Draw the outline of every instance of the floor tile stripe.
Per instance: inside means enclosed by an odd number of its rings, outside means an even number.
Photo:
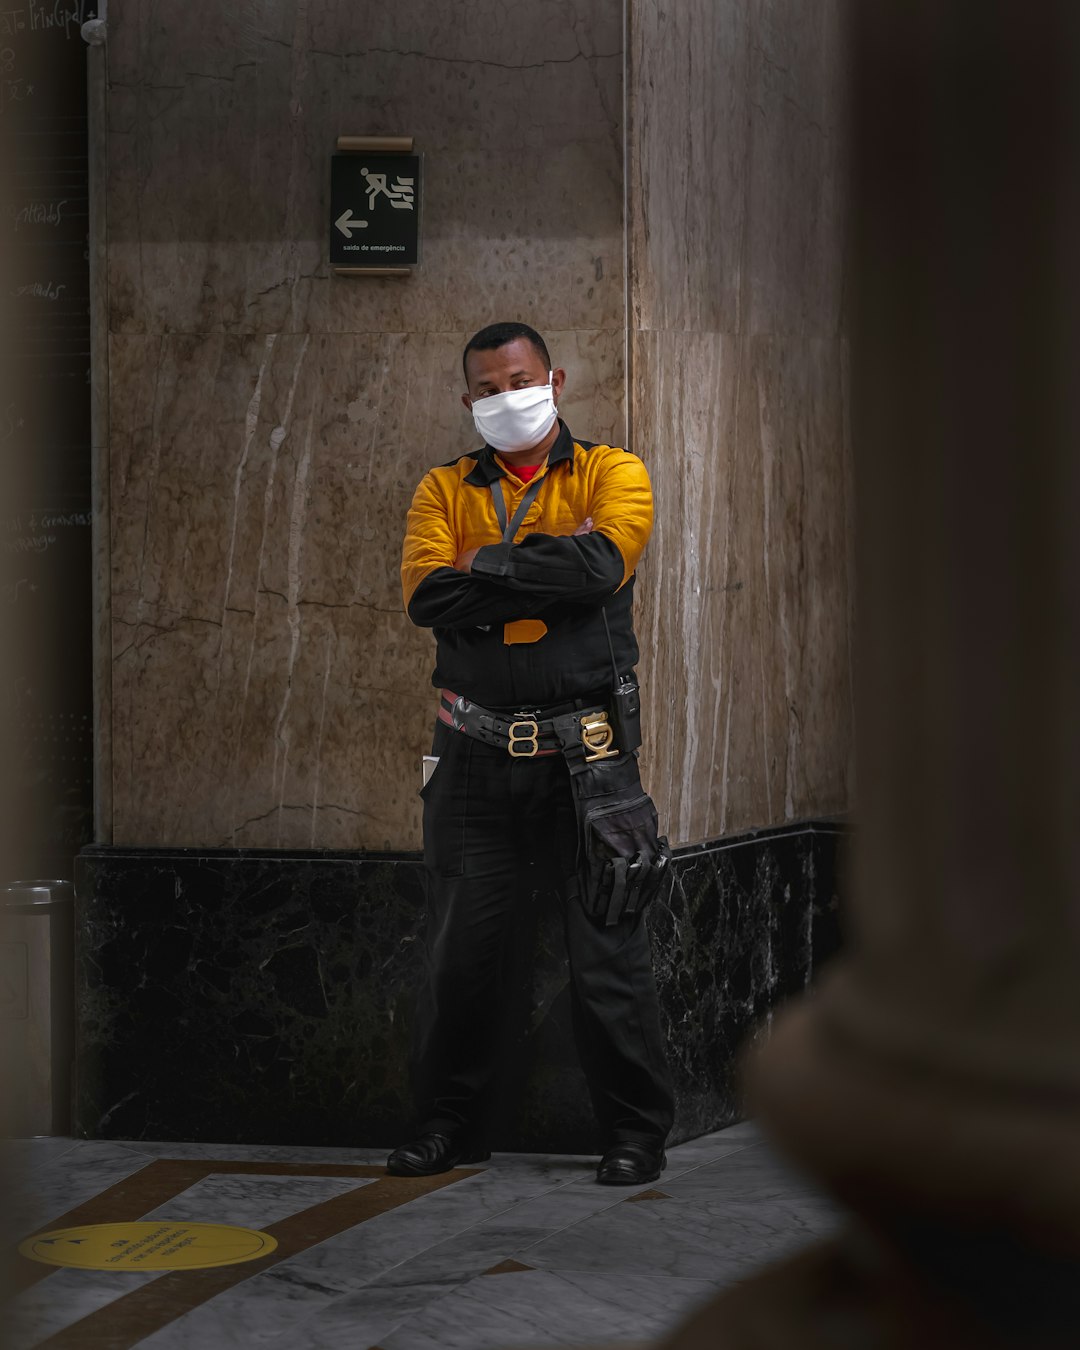
[[[247,1263],[210,1270],[171,1272],[123,1296],[40,1342],[34,1350],[125,1350],[209,1300],[281,1262],[348,1229],[476,1173],[476,1169],[458,1169],[429,1178],[387,1177],[382,1167],[366,1165],[291,1166],[283,1164],[159,1161],[39,1230],[138,1219],[210,1173],[242,1173],[253,1175],[375,1177],[372,1184],[330,1199],[269,1226],[264,1230],[278,1241],[275,1252]],[[57,1269],[19,1258],[20,1262],[50,1275]]]
[[[384,1167],[366,1164],[295,1165],[271,1162],[160,1159],[151,1162],[86,1202],[53,1219],[26,1236],[30,1237],[55,1229],[111,1222],[137,1221],[212,1174],[342,1177],[381,1177]],[[13,1294],[30,1287],[57,1270],[12,1252],[5,1285]]]

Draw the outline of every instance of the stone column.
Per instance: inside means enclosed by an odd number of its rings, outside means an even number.
[[[1048,0],[1034,11],[1019,0],[879,0],[851,5],[854,296],[852,381],[859,573],[859,837],[851,884],[849,956],[814,996],[790,1010],[749,1072],[751,1096],[770,1135],[854,1211],[851,1237],[743,1286],[675,1335],[671,1346],[958,1347],[1075,1345],[1080,1323],[1080,9],[1073,0]]]

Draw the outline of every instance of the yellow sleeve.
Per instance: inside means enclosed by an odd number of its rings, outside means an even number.
[[[406,610],[418,585],[430,573],[440,567],[453,566],[460,551],[450,512],[449,499],[435,471],[430,471],[421,481],[416,490],[408,513],[401,566],[402,593]]]
[[[646,467],[637,456],[620,449],[609,449],[597,467],[597,477],[590,494],[589,509],[595,530],[604,534],[618,549],[624,564],[623,585],[634,572],[651,534],[654,514],[651,485]]]

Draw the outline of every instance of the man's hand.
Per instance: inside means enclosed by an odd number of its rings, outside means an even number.
[[[459,555],[454,564],[455,569],[466,574],[471,572],[472,564],[479,549],[473,548]],[[592,518],[588,517],[570,533],[569,537],[578,537],[591,533],[594,527]]]

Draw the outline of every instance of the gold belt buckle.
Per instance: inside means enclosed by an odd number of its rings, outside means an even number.
[[[582,728],[581,739],[586,750],[585,762],[591,762],[610,757],[618,757],[618,751],[614,746],[614,730],[609,721],[606,710],[583,715],[580,719]]]
[[[507,750],[511,757],[535,757],[539,751],[539,728],[537,719],[520,717],[509,725]]]

